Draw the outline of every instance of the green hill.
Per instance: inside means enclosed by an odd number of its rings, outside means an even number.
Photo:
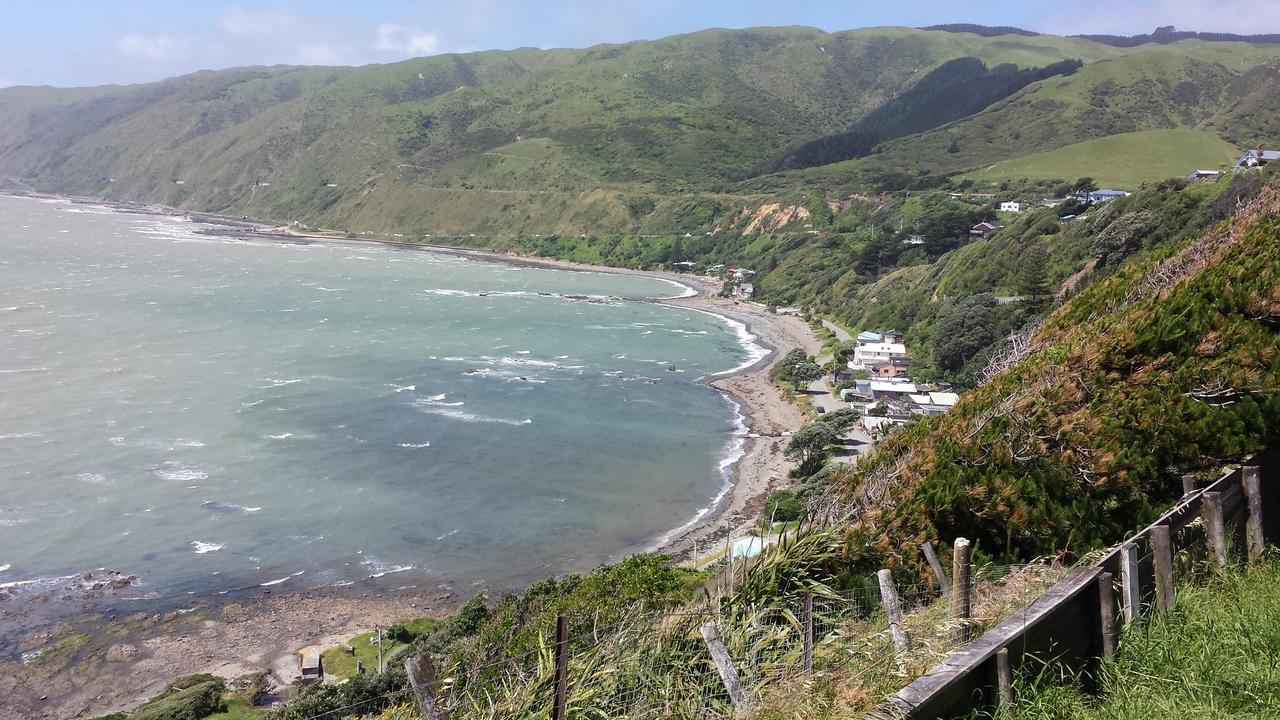
[[[1053,150],[1020,157],[994,164],[967,175],[976,180],[991,183],[1014,179],[1061,179],[1091,177],[1100,185],[1134,190],[1144,183],[1189,174],[1188,169],[1229,169],[1239,155],[1238,149],[1211,131],[1200,129],[1167,129],[1118,134],[1077,143]]]
[[[1055,150],[1093,139],[1152,130],[1201,129],[1239,147],[1277,140],[1279,128],[1270,109],[1280,100],[1280,89],[1275,78],[1278,55],[1276,47],[1185,40],[1176,44],[1132,47],[1129,54],[1088,63],[1072,75],[1041,80],[975,114],[935,129],[884,143],[869,157],[751,180],[743,186],[759,190],[784,188],[801,184],[846,188],[877,186],[889,189],[936,187],[957,173],[980,170],[996,163]],[[1168,167],[1179,168],[1173,175],[1186,175],[1204,155],[1173,146],[1166,149]]]
[[[1280,56],[1277,46],[1193,40],[1125,48],[1078,38],[874,28],[836,33],[793,27],[705,31],[655,40],[571,50],[525,49],[440,56],[362,67],[260,67],[201,72],[146,85],[69,89],[17,87],[0,90],[0,181],[3,187],[158,202],[185,208],[360,231],[441,233],[671,232],[683,202],[707,196],[732,206],[750,206],[803,186],[832,192],[865,182],[937,177],[1116,133],[1197,126],[1240,146],[1275,137],[1277,87],[1268,64]],[[846,130],[865,120],[885,137],[926,130],[891,141],[860,161],[755,178],[751,176],[797,147]],[[1001,82],[1069,59],[1086,63],[1075,75],[1040,80],[986,108],[973,72],[933,74],[945,65],[992,68]],[[937,129],[934,108],[943,105],[970,114]]]
[[[924,419],[891,435],[853,471],[836,474],[834,482],[844,495],[838,503],[858,517],[849,540],[871,566],[895,556],[914,557],[915,543],[927,538],[968,537],[992,553],[1024,558],[1065,550],[1082,551],[1112,542],[1152,518],[1155,511],[1181,492],[1178,475],[1189,472],[1215,473],[1221,464],[1266,446],[1280,435],[1280,222],[1280,193],[1273,182],[1228,221],[1212,224],[1205,235],[1165,244],[1081,292],[1049,316],[1023,347],[995,360],[1001,370],[944,416]],[[1094,244],[1109,244],[1112,233],[1103,229]],[[1238,196],[1226,198],[1228,213],[1235,202]]]

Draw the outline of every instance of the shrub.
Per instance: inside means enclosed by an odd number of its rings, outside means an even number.
[[[153,698],[133,712],[131,716],[131,720],[198,720],[227,709],[221,695],[225,690],[225,683],[219,678],[206,674],[200,674],[185,677],[171,683],[165,691]]]

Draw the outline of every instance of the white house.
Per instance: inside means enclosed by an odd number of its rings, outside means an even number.
[[[898,343],[882,343],[857,344],[854,349],[853,359],[849,361],[849,368],[856,370],[865,369],[869,363],[880,363],[907,358],[905,345]]]
[[[1009,201],[1010,202],[1002,202],[1000,206],[1000,212],[1021,213],[1021,203]]]
[[[1250,149],[1242,155],[1235,165],[1235,169],[1254,167],[1280,159],[1280,151],[1256,149]]]

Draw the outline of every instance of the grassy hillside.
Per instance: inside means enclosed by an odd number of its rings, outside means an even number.
[[[146,85],[73,89],[11,88],[0,90],[0,184],[7,187],[160,202],[180,207],[345,229],[440,234],[671,232],[670,213],[636,213],[636,197],[660,206],[708,196],[747,207],[815,182],[824,194],[866,181],[939,176],[1119,132],[1200,125],[1238,145],[1268,138],[1277,130],[1275,81],[1262,65],[1280,55],[1277,47],[1193,41],[1128,49],[1076,38],[874,28],[836,33],[793,27],[706,31],[656,40],[572,50],[527,49],[431,57],[357,68],[261,67],[203,72]],[[1086,63],[1077,74],[1036,82],[1010,97],[948,125],[887,143],[874,155],[847,167],[842,164],[747,180],[795,147],[848,129],[864,119],[889,136],[932,126],[925,110],[956,96],[981,73],[931,74],[941,66],[1040,69],[1068,59]],[[999,78],[1021,77],[1016,70],[1000,70]]]
[[[1217,224],[1203,237],[1168,244],[1083,291],[1050,315],[1023,350],[1006,358],[1008,368],[968,395],[946,416],[925,419],[892,435],[854,471],[836,474],[837,505],[854,513],[850,544],[872,564],[915,555],[914,543],[930,538],[972,537],[987,552],[1015,557],[1089,549],[1122,537],[1180,492],[1177,474],[1215,468],[1280,437],[1280,193],[1273,183],[1230,221]]]
[[[1185,41],[1174,44],[1132,48],[1128,54],[1088,63],[1073,75],[1039,81],[978,113],[936,129],[883,144],[869,157],[757,179],[745,185],[757,189],[788,187],[798,183],[855,188],[870,184],[890,188],[936,186],[953,174],[981,169],[1002,161],[1045,152],[1112,135],[1162,129],[1205,129],[1240,147],[1279,140],[1278,128],[1265,108],[1280,100],[1274,74],[1280,47]],[[1176,146],[1167,149],[1169,167],[1177,167],[1176,176],[1191,172],[1202,155]],[[1106,166],[1109,161],[1096,146],[1085,146],[1081,164]]]
[[[1070,145],[1050,151],[1024,156],[994,164],[968,175],[975,180],[993,183],[1014,179],[1060,179],[1092,177],[1099,185],[1134,190],[1144,183],[1188,174],[1191,169],[1228,169],[1238,157],[1240,149],[1210,131],[1195,129],[1166,129],[1117,134]]]
[[[1012,708],[995,716],[999,720],[1134,720],[1158,717],[1170,720],[1193,720],[1209,716],[1262,718],[1280,716],[1280,671],[1271,659],[1280,639],[1280,566],[1273,555],[1265,564],[1230,573],[1220,581],[1201,586],[1182,584],[1177,589],[1178,608],[1172,616],[1134,626],[1121,637],[1117,659],[1104,665],[1095,683],[1086,678],[1055,677],[1052,666],[1036,676],[1019,678],[1015,686],[1017,699]],[[1098,686],[1091,692],[1083,690],[1085,683]]]

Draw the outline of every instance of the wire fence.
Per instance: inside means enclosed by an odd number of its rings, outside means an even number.
[[[639,612],[604,626],[582,617],[563,638],[540,636],[538,648],[493,662],[441,667],[428,699],[454,720],[492,720],[522,718],[558,720],[569,717],[650,718],[734,718],[736,701],[703,628],[711,624],[750,705],[784,702],[789,688],[830,681],[861,688],[869,701],[875,702],[932,666],[964,642],[958,626],[977,632],[1004,619],[1061,577],[1066,569],[1051,564],[975,567],[970,584],[973,611],[969,619],[953,619],[944,591],[935,583],[906,583],[895,588],[903,616],[897,624],[908,640],[905,646],[896,643],[881,591],[870,586],[840,593],[797,594],[777,602],[754,604],[728,596],[708,600],[703,606],[667,611]],[[416,697],[410,690],[403,690],[312,717],[374,716],[389,704],[407,704],[396,717],[417,718]],[[563,647],[563,675],[557,673],[558,647]],[[558,700],[559,685],[563,685],[563,705]]]

